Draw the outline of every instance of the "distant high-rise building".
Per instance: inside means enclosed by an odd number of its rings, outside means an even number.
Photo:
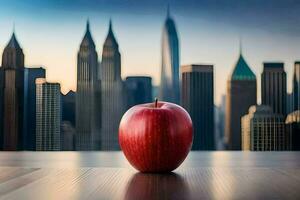
[[[75,114],[76,107],[76,94],[75,92],[70,90],[66,95],[62,95],[62,112],[61,133],[61,150],[66,151],[71,151],[75,150],[75,139],[76,131],[75,127],[76,113]]]
[[[147,76],[130,76],[126,78],[126,83],[125,81],[126,86],[127,96],[128,97],[127,104],[128,102],[128,107],[131,107],[138,104],[148,103],[152,101],[152,78]]]
[[[101,146],[100,136],[101,126],[101,86],[100,81],[97,77],[98,71],[98,57],[97,53],[95,49],[95,45],[91,35],[89,26],[89,22],[87,22],[86,32],[82,41],[80,47],[77,57],[77,81],[76,104],[76,150],[100,150]]]
[[[180,99],[179,70],[179,41],[174,20],[170,17],[169,10],[168,11],[167,18],[164,25],[162,37],[162,58],[161,75],[161,79],[159,95],[159,100],[171,102],[179,104]]]
[[[294,66],[293,83],[293,111],[300,110],[300,61],[296,61],[298,62],[295,62]]]
[[[264,67],[263,72],[261,76],[261,92],[262,104],[271,106],[275,114],[276,113],[286,115],[286,103],[287,97],[286,74],[284,70],[284,64],[282,63],[264,63]]]
[[[68,121],[72,124],[71,125],[75,127],[75,119],[76,121],[75,112],[76,103],[75,105],[76,97],[76,93],[73,91],[71,90],[65,95],[62,94],[62,121]]]
[[[125,85],[122,80],[121,75],[121,57],[118,44],[112,29],[112,25],[111,21],[110,21],[108,34],[104,43],[102,54],[102,61],[100,65],[100,73],[99,75],[101,79],[102,105],[102,117],[101,150],[118,150],[120,149],[118,141],[118,131],[119,123],[123,114],[126,110],[127,105],[126,98]]]
[[[9,42],[5,48],[3,52],[2,59],[2,64],[4,80],[3,85],[4,92],[3,97],[3,150],[19,150],[23,149],[23,132],[24,98],[24,55],[22,50],[16,38],[14,32]]]
[[[238,61],[234,68],[232,73],[227,82],[226,112],[226,119],[225,132],[227,147],[230,150],[241,150],[241,117],[246,114],[248,110],[251,105],[256,105],[257,97],[256,91],[257,87],[256,82],[256,77],[244,59],[241,52]]]
[[[285,133],[285,129],[284,116],[281,114],[277,114],[273,112],[271,107],[267,105],[261,105],[257,106],[250,106],[248,114],[242,117],[242,150],[261,151],[275,151],[288,150],[289,145],[287,143],[287,138]]]
[[[216,149],[219,150],[224,150],[224,143],[225,121],[225,117],[226,99],[226,95],[222,95],[221,98],[221,102],[219,106],[215,106],[215,126],[216,144]]]
[[[300,110],[298,110],[293,112],[288,115],[285,122],[286,124],[286,132],[289,138],[290,149],[288,150],[299,151],[300,149]]]
[[[181,90],[182,97],[181,101],[183,106],[189,113],[193,122],[194,132],[194,136],[192,150],[215,150],[214,124],[214,94],[213,65],[187,65],[181,67],[182,75],[182,92]]]
[[[294,111],[293,100],[293,93],[287,93],[287,101],[286,106],[287,104],[286,109],[286,113],[290,113]]]
[[[62,121],[61,124],[61,150],[66,151],[71,151],[75,150],[75,138],[76,130],[73,124],[69,121]]]
[[[59,150],[61,149],[60,145],[61,141],[60,129],[61,123],[61,106],[60,83],[49,83],[43,78],[37,78],[36,81],[36,151],[46,151]]]
[[[36,148],[36,94],[36,87],[35,80],[38,78],[45,78],[45,69],[41,67],[37,68],[25,68],[24,75],[24,132],[23,136],[24,148],[26,150],[35,150]]]

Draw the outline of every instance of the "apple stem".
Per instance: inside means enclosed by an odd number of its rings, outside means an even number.
[[[157,108],[158,100],[159,99],[155,98],[155,108]]]

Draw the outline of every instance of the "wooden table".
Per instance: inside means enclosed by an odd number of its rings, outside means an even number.
[[[50,199],[60,200],[73,199],[126,199],[130,200],[167,199],[241,199],[300,199],[300,152],[191,152],[185,162],[176,170],[172,173],[166,174],[141,174],[134,170],[128,163],[121,152],[0,152],[0,199],[20,199],[24,200],[29,199],[39,200]]]

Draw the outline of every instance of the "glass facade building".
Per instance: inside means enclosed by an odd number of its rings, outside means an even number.
[[[3,51],[2,60],[3,75],[2,84],[3,95],[2,99],[3,105],[3,109],[1,114],[3,117],[1,123],[3,128],[2,132],[3,136],[3,150],[21,150],[25,147],[23,145],[24,111],[24,55],[22,49],[19,44],[14,33],[13,33],[11,38],[9,42]]]
[[[214,120],[214,80],[213,65],[187,65],[181,67],[182,74],[181,105],[187,110],[191,117],[193,124],[194,132],[194,136],[192,150],[215,150]]]
[[[97,76],[98,72],[98,57],[92,37],[90,31],[89,22],[87,22],[86,32],[82,41],[80,45],[79,51],[77,55],[77,81],[76,104],[76,150],[82,150],[86,151],[91,150],[100,150],[101,146],[100,136],[101,132],[101,89],[101,83]]]
[[[102,59],[99,69],[101,81],[102,105],[102,118],[101,141],[101,150],[119,150],[120,148],[118,140],[118,133],[119,123],[122,117],[125,112],[127,107],[127,103],[126,88],[124,83],[121,77],[121,55],[119,51],[119,46],[113,32],[112,26],[112,22],[110,21],[108,33],[103,46]]]
[[[24,132],[23,136],[24,148],[26,150],[35,150],[36,148],[36,94],[36,87],[35,80],[38,78],[45,78],[46,74],[46,72],[44,68],[40,67],[38,68],[25,68],[24,75]]]
[[[287,101],[287,92],[286,77],[286,73],[284,70],[284,64],[282,63],[264,63],[264,67],[263,72],[261,76],[261,92],[262,104],[264,105],[268,105],[272,108],[274,113],[276,113],[286,115]]]
[[[289,140],[287,136],[285,131],[285,127],[284,116],[281,114],[277,114],[273,112],[271,107],[267,105],[261,105],[257,106],[250,106],[248,114],[242,117],[242,150],[261,151],[276,151],[289,150]]]
[[[241,117],[246,114],[248,110],[251,105],[256,105],[257,98],[257,94],[256,90],[257,88],[256,81],[256,77],[250,68],[241,54],[240,54],[239,58],[227,83],[226,105],[225,128],[225,138],[228,151],[229,150],[241,150]]]
[[[60,132],[61,120],[61,104],[60,83],[49,83],[43,78],[37,78],[36,81],[36,151],[48,151],[61,150],[61,136]]]
[[[180,99],[179,68],[179,41],[174,20],[170,16],[168,11],[168,15],[163,28],[161,48],[162,50],[161,79],[159,95],[159,100],[171,102],[179,104]]]

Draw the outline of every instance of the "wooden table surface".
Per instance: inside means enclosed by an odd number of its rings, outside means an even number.
[[[191,152],[183,164],[171,174],[143,174],[136,171],[129,165],[121,152],[0,152],[0,199],[20,199],[24,200],[29,199],[39,200],[50,199],[60,200],[75,199],[126,199],[130,200],[181,199],[268,199],[300,199],[300,152]]]

